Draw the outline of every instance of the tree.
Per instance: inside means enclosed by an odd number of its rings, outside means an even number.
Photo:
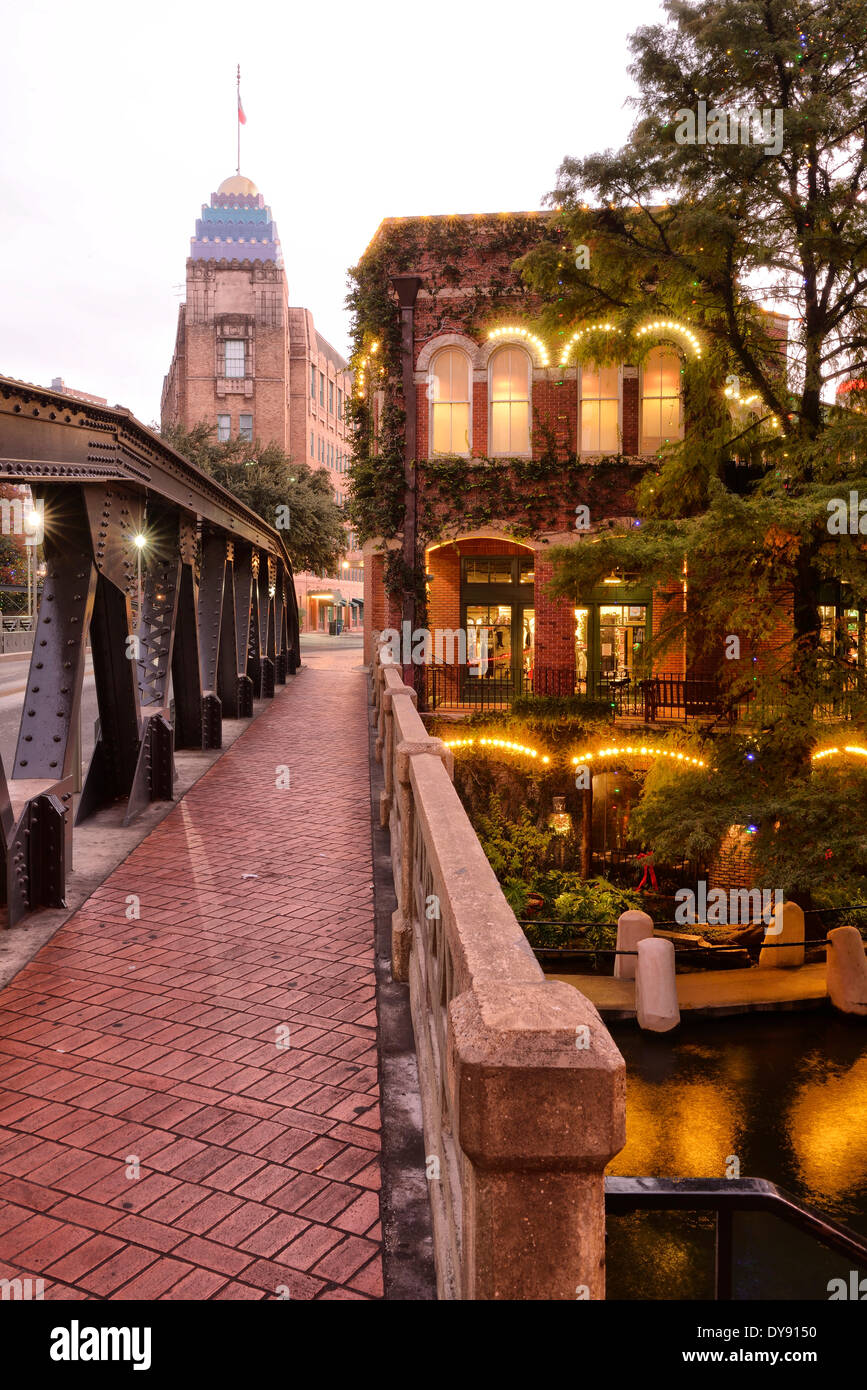
[[[862,0],[705,0],[698,5],[666,0],[668,22],[640,28],[631,40],[638,117],[626,148],[563,161],[551,200],[560,210],[565,244],[590,247],[589,259],[543,245],[523,260],[524,275],[550,299],[550,326],[604,319],[628,335],[646,321],[676,321],[692,329],[703,346],[700,360],[684,364],[685,431],[683,441],[664,448],[636,491],[636,525],[595,534],[556,554],[556,591],[573,597],[618,567],[679,595],[685,582],[698,604],[671,603],[661,642],[689,633],[693,655],[715,655],[729,677],[732,695],[755,695],[766,775],[759,856],[776,863],[810,787],[810,760],[826,710],[853,682],[852,654],[842,632],[822,632],[822,584],[844,584],[852,608],[867,607],[866,521],[838,534],[829,525],[835,509],[854,492],[867,500],[867,420],[860,412],[838,410],[826,399],[840,380],[867,374],[867,63]],[[582,356],[616,361],[618,333],[587,332],[581,340]],[[646,830],[660,829],[676,794],[660,790],[644,813]],[[784,304],[793,316],[787,361],[767,307]],[[725,815],[757,817],[753,788],[746,797],[727,796]],[[729,636],[738,636],[743,659],[726,662],[723,649]],[[784,610],[791,614],[791,636],[781,638],[777,621]],[[806,882],[792,861],[786,869],[788,883]],[[864,714],[863,696],[856,689],[849,712]],[[665,332],[639,338],[647,350]]]
[[[296,463],[275,444],[246,441],[238,437],[225,441],[216,441],[214,428],[203,422],[187,430],[178,425],[163,430],[162,437],[173,447],[258,514],[273,527],[281,530],[295,570],[334,573],[347,539],[342,508],[335,502],[329,477],[324,469],[313,470],[305,463]]]

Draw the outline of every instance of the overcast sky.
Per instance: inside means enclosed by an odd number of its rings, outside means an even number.
[[[129,407],[147,424],[158,419],[161,382],[170,362],[191,237],[199,208],[236,165],[235,66],[240,61],[247,125],[242,128],[241,169],[262,191],[278,225],[293,303],[312,309],[318,329],[342,352],[347,352],[346,277],[384,216],[538,209],[562,158],[624,143],[630,124],[627,35],[661,16],[655,0],[551,1],[535,8],[486,0],[439,0],[435,5],[386,0],[281,5],[153,0],[144,5],[30,0],[5,10],[0,56],[0,247],[0,374],[45,384],[60,375],[68,385]]]

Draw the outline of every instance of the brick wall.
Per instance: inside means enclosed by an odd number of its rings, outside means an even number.
[[[553,576],[553,564],[537,551],[535,565],[535,657],[536,689],[541,690],[549,688],[556,694],[563,679],[558,673],[569,672],[573,678],[575,670],[575,651],[574,638],[575,628],[574,605],[569,599],[553,598],[547,590]],[[546,672],[553,673],[546,682]]]

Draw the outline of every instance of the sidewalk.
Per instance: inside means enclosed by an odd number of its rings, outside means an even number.
[[[0,994],[0,1278],[43,1278],[45,1299],[373,1298],[382,1296],[378,1189],[380,1178],[366,697],[358,650],[309,657],[309,665]],[[289,767],[291,787],[280,789],[281,767]]]

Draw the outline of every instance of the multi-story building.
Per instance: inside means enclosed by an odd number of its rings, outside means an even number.
[[[161,408],[162,426],[180,422],[187,429],[203,421],[213,426],[220,440],[235,437],[278,445],[297,460],[327,471],[337,502],[344,502],[350,454],[345,403],[353,385],[347,362],[316,331],[311,310],[289,306],[288,284],[276,224],[262,194],[250,180],[237,174],[223,182],[197,220],[186,269],[186,300],[180,306],[174,355],[163,385]],[[336,575],[296,574],[296,586],[303,627],[326,629],[339,622],[344,629],[360,625],[363,603],[363,560],[350,531]]]
[[[483,666],[470,654],[428,664],[426,696],[431,704],[468,705],[508,701],[519,688],[548,693],[628,694],[638,703],[652,676],[654,700],[709,698],[715,670],[704,651],[700,605],[684,583],[656,593],[627,573],[612,573],[579,604],[551,594],[551,550],[604,530],[608,521],[635,520],[635,488],[667,441],[683,438],[685,374],[702,349],[701,333],[690,324],[652,319],[627,330],[616,322],[572,323],[547,331],[540,326],[543,307],[514,269],[516,259],[557,230],[548,214],[388,219],[380,226],[358,268],[359,302],[373,306],[369,322],[360,321],[368,363],[390,358],[381,390],[378,366],[369,376],[371,452],[384,448],[377,436],[390,386],[400,375],[400,313],[392,277],[418,277],[413,316],[412,359],[418,537],[425,568],[427,627],[432,632],[485,633],[488,657]],[[400,543],[399,533],[365,543],[365,633],[400,626],[401,612],[385,584],[387,551]],[[686,629],[650,662],[644,651],[686,604],[692,614]],[[769,329],[785,362],[786,320],[769,315]],[[584,349],[589,337],[606,348],[595,362]],[[392,295],[392,317],[379,309]]]

